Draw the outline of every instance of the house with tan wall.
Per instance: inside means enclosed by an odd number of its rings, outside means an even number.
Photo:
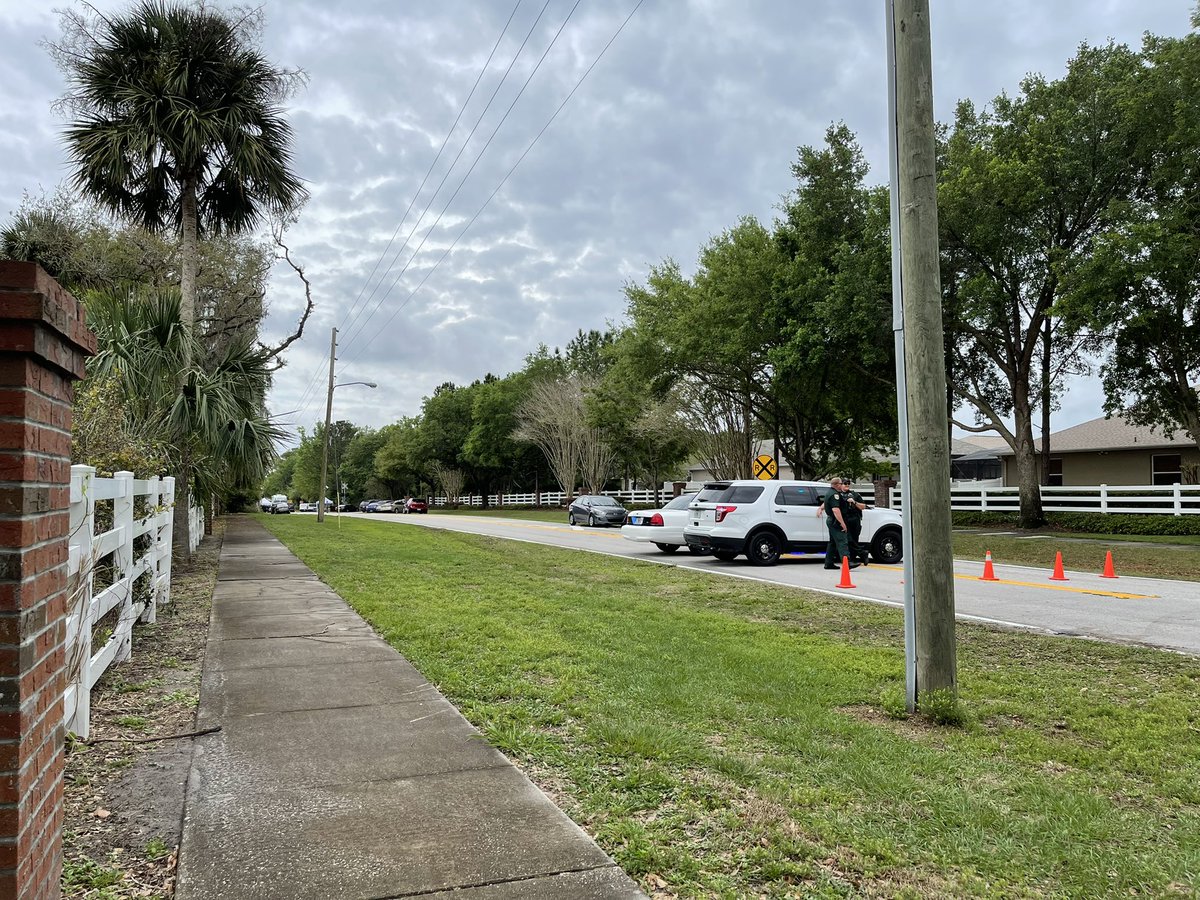
[[[1170,439],[1160,429],[1132,425],[1123,419],[1102,417],[1050,434],[1050,470],[1048,482],[1051,486],[1110,485],[1164,485],[1197,483],[1197,474],[1200,470],[1200,450],[1185,432],[1178,432]],[[1005,447],[997,452],[1002,460],[1004,485],[1019,484],[1012,450]],[[1040,452],[1040,438],[1036,443]]]

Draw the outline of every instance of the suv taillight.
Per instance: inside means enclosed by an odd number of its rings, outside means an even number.
[[[734,505],[717,505],[715,509],[715,523],[721,523],[727,515],[733,512],[738,508]]]
[[[664,522],[662,517],[660,513],[655,513],[650,519],[648,523],[651,526],[663,526]]]

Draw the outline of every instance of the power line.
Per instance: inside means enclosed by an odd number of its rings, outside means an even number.
[[[522,0],[517,0],[480,71],[467,97],[461,105],[455,119],[447,133],[433,160],[429,166],[419,186],[387,244],[369,275],[355,300],[343,315],[338,327],[341,329],[345,324],[348,317],[352,315],[363,294],[378,270],[379,266],[386,257],[396,237],[412,209],[416,201],[441,157],[443,152],[474,95],[499,47],[521,4]],[[314,396],[315,386],[319,383],[322,366],[318,366],[314,369],[314,373],[303,393],[300,403],[300,410],[306,409],[310,399]],[[508,72],[513,67],[511,63],[500,83],[503,84]],[[381,283],[391,269],[391,265],[380,278]],[[535,21],[535,25],[545,10],[544,6]],[[470,141],[470,137],[475,133],[473,128],[464,145]],[[493,100],[489,99],[488,105],[484,110],[484,114]],[[375,295],[373,291],[367,302]],[[353,326],[353,320],[349,325]],[[403,248],[397,254],[401,253]]]
[[[556,42],[582,1],[576,1],[510,104],[487,139],[480,151],[412,255],[406,262],[391,284],[355,333],[347,338],[346,344],[347,348],[351,347],[411,265],[481,160]],[[410,232],[409,237],[415,232],[436,198],[436,191],[420,219]],[[438,192],[450,174],[449,169],[439,185]]]
[[[420,216],[409,232],[406,236],[402,245],[395,255],[377,284],[372,290],[364,304],[363,309],[365,309],[367,305],[373,299],[386,278],[391,272],[396,262],[404,251],[413,235],[430,209],[448,178],[472,139],[490,108],[499,92],[502,88],[533,33],[550,3],[550,0],[545,0],[544,4],[528,30],[524,39],[511,60],[502,76],[477,119],[474,125],[461,146],[423,210]],[[432,173],[433,166],[431,165],[430,169],[413,199],[405,213],[404,217],[398,225],[396,231],[393,235],[393,240],[395,236],[399,231],[420,194],[428,178],[428,175]],[[359,311],[344,329],[348,335],[358,322],[363,310],[361,308]],[[387,252],[385,248],[384,255],[380,257],[380,263],[385,256]],[[353,340],[352,336],[347,338],[347,343]],[[389,248],[393,242],[389,241]],[[378,262],[375,267],[378,269]],[[368,322],[370,315],[368,315]],[[370,314],[373,315],[374,311]]]
[[[370,346],[375,336],[382,332],[400,312],[407,305],[454,248],[508,180],[561,112],[608,50],[645,0],[639,0],[577,82],[514,164],[429,271],[418,285],[411,292],[360,350],[360,354],[365,352]]]

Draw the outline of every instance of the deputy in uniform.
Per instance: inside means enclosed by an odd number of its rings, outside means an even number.
[[[843,480],[839,477],[835,477],[830,481],[831,490],[824,502],[826,521],[830,536],[825,559],[825,569],[838,569],[843,558],[849,557],[848,533],[846,520],[847,502],[843,493]],[[850,567],[856,567],[860,564],[856,561],[850,561]]]
[[[842,482],[842,492],[845,505],[843,515],[847,526],[848,552],[849,558],[860,562],[865,565],[869,562],[866,547],[860,547],[858,540],[861,533],[863,511],[866,507],[865,502],[860,494],[852,489],[849,482]]]

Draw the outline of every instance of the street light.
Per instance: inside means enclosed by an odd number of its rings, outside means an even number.
[[[373,389],[379,387],[375,382],[365,381],[356,381],[334,384],[332,376],[332,370],[333,360],[331,355],[331,376],[327,399],[327,407],[323,440],[322,461],[317,516],[318,523],[324,522],[325,516],[325,500],[328,457],[329,448],[333,394],[336,388],[345,386],[362,385]]]

